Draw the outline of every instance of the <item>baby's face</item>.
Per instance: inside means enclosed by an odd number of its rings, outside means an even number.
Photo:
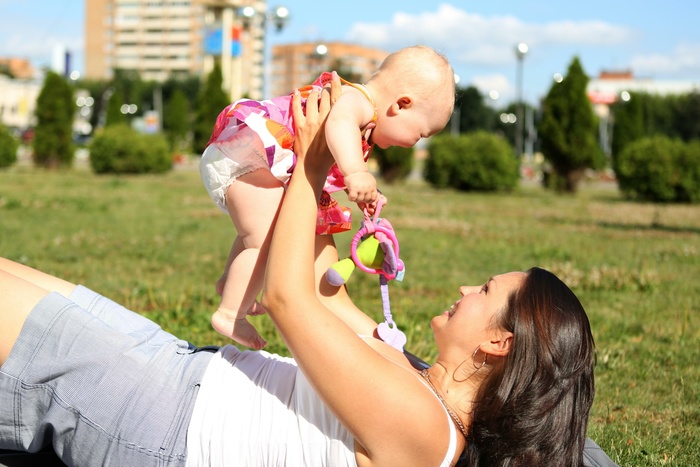
[[[418,103],[407,109],[401,109],[397,114],[389,116],[385,115],[379,117],[376,128],[373,130],[372,139],[375,144],[382,148],[393,146],[406,147],[413,147],[421,138],[427,138],[441,131],[449,121],[451,114],[451,106],[446,105],[442,102],[427,102],[422,105]]]

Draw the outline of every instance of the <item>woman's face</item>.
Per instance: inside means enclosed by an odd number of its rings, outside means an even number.
[[[462,286],[459,291],[461,296],[448,310],[431,320],[431,326],[434,332],[438,349],[444,350],[456,346],[465,351],[471,352],[483,343],[494,338],[493,320],[496,315],[504,309],[511,294],[519,288],[526,275],[524,272],[513,272],[491,277],[486,283],[480,286]]]

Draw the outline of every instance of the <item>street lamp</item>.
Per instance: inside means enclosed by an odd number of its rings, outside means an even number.
[[[516,128],[516,156],[519,157],[523,152],[523,125],[524,121],[523,114],[524,109],[523,98],[523,63],[525,55],[527,54],[529,49],[527,43],[521,42],[516,46],[515,50],[517,61],[517,74],[516,78],[517,84],[517,105]]]
[[[289,19],[289,10],[283,6],[278,6],[270,10],[258,10],[252,6],[247,6],[239,10],[239,15],[242,19],[244,28],[248,29],[251,25],[256,23],[256,19],[262,30],[262,73],[260,73],[263,85],[263,97],[268,99],[270,90],[269,81],[270,63],[267,37],[268,33],[267,29],[269,24],[274,25],[275,31],[280,32],[284,29]]]

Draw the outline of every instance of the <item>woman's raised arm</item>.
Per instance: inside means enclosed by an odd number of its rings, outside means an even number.
[[[445,453],[448,427],[444,415],[434,409],[439,405],[412,371],[393,362],[402,355],[390,346],[381,343],[380,349],[368,345],[340,318],[320,300],[316,290],[314,264],[316,245],[315,225],[317,204],[327,173],[334,160],[324,140],[324,131],[319,131],[331,104],[331,96],[324,93],[318,105],[318,94],[312,93],[308,98],[305,118],[302,113],[299,96],[294,99],[298,160],[277,221],[269,253],[263,301],[265,307],[298,364],[318,394],[354,436],[358,446],[358,460],[362,459],[361,465],[428,465]]]

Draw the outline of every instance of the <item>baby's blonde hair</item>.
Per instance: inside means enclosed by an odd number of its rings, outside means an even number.
[[[411,88],[430,92],[437,85],[441,86],[448,85],[454,89],[454,72],[446,57],[431,47],[419,45],[402,48],[388,55],[370,79],[371,81],[389,76],[392,80],[409,85]]]
[[[431,47],[423,45],[416,45],[401,49],[390,54],[371,77],[370,81],[380,82],[397,92],[411,92],[422,98],[435,97],[436,91],[440,97],[454,101],[455,91],[454,72],[449,62],[445,56]]]

